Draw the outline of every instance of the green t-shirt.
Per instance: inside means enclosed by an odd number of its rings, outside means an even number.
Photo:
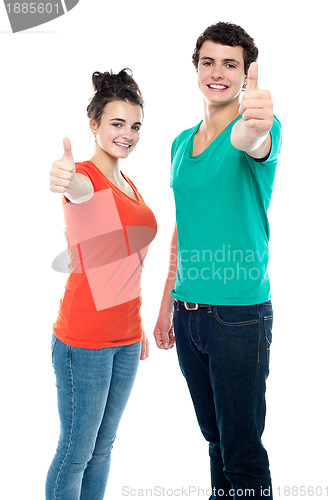
[[[275,116],[271,131],[272,145],[268,158],[263,161],[255,160],[244,152],[233,147],[230,140],[232,126],[242,116],[237,116],[200,155],[192,157],[193,139],[200,125],[184,131],[173,141],[172,150],[171,183],[174,192],[178,238],[178,259],[177,276],[172,296],[181,301],[220,305],[246,305],[262,303],[270,300],[270,286],[267,268],[269,257],[269,228],[267,212],[270,203],[277,164],[277,160],[281,145],[281,124]]]

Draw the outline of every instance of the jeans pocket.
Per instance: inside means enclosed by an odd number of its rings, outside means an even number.
[[[51,354],[53,360],[53,355],[55,346],[58,339],[57,338],[53,332],[51,346]]]
[[[175,317],[178,314],[179,310],[179,304],[177,300],[175,298],[173,306],[173,321]]]
[[[253,325],[257,325],[259,321],[257,310],[255,306],[213,306],[213,310],[216,321],[220,324],[224,326],[237,327]]]
[[[264,325],[265,339],[266,347],[267,365],[269,368],[270,358],[270,352],[272,340],[272,331],[273,319],[273,315],[269,315],[271,316],[265,316],[264,319]]]

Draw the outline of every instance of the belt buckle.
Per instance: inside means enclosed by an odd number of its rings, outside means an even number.
[[[184,302],[184,306],[186,310],[190,311],[194,310],[198,310],[198,303],[192,303]],[[193,306],[195,307],[190,307]]]

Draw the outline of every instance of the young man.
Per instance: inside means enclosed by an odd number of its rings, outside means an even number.
[[[274,117],[270,92],[258,88],[257,49],[252,38],[240,27],[229,23],[218,23],[207,28],[197,41],[193,59],[204,101],[204,116],[200,124],[181,133],[175,140],[172,147],[171,184],[176,202],[176,224],[171,246],[170,267],[154,335],[159,348],[170,349],[176,340],[179,363],[188,385],[202,433],[208,441],[211,467],[212,498],[272,498],[271,481],[267,454],[261,442],[265,419],[265,384],[269,369],[269,354],[273,316],[267,270],[269,229],[267,215],[281,142],[280,122]],[[243,100],[240,92],[245,89]]]

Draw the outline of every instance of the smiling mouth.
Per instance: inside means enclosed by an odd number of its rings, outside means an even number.
[[[118,146],[123,148],[128,149],[133,145],[131,144],[124,143],[118,142],[114,142],[114,144]]]
[[[228,88],[227,86],[215,84],[211,84],[207,85],[210,89],[217,90],[224,90]]]

